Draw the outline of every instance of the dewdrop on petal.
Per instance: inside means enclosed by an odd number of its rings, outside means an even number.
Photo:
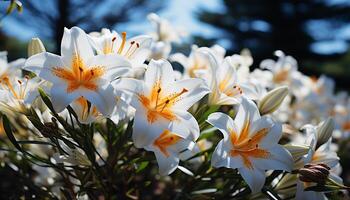
[[[334,120],[332,118],[328,118],[328,119],[321,123],[317,129],[317,146],[321,146],[323,144],[327,142],[332,135],[335,125]]]
[[[43,53],[41,52],[46,52],[46,50],[42,42],[39,38],[32,38],[28,45],[28,57],[30,57],[36,54]]]
[[[263,115],[271,113],[278,109],[281,104],[286,96],[288,95],[289,91],[288,87],[286,86],[281,86],[270,91],[259,101],[258,105],[260,114]]]

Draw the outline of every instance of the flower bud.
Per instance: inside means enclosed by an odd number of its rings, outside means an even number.
[[[268,114],[273,112],[278,109],[281,104],[286,96],[288,95],[288,91],[289,91],[287,86],[281,86],[270,91],[260,100],[258,104],[259,106],[259,110],[262,116],[263,115]]]
[[[52,122],[46,122],[43,127],[42,127],[40,131],[43,136],[46,137],[50,137],[54,135],[58,135],[58,128],[56,123]]]
[[[293,158],[294,161],[296,161],[300,159],[300,158],[308,153],[309,149],[309,147],[308,146],[300,145],[295,145],[287,144],[289,145],[284,145],[283,147],[288,150],[291,154]]]
[[[32,56],[39,53],[46,52],[46,50],[42,42],[39,38],[32,38],[28,45],[28,57]]]
[[[334,120],[332,118],[328,118],[328,119],[324,121],[318,126],[317,131],[317,145],[315,146],[320,146],[328,141],[329,139],[332,135],[335,125]]]
[[[320,184],[324,184],[326,181],[330,172],[329,173],[330,168],[325,164],[322,163],[318,164],[308,164],[306,165],[302,168],[298,170],[299,178],[301,181],[306,182],[312,182]]]

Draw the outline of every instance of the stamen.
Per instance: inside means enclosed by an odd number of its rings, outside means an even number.
[[[112,43],[110,51],[112,53],[113,52],[114,44],[114,43],[116,39],[116,37],[113,37],[112,39]]]
[[[8,77],[7,77],[3,78],[3,80],[5,85],[5,87],[6,85],[9,90],[17,100],[18,98],[18,96],[11,83],[10,82]]]
[[[22,85],[22,81],[21,80],[17,80],[17,81],[19,85],[19,93],[20,99],[23,95],[21,94],[23,93],[22,88],[23,90]]]
[[[135,41],[132,41],[131,40],[130,45],[128,49],[125,54],[125,56],[127,56],[130,50],[133,46],[135,43]]]
[[[162,103],[157,106],[158,107],[169,104],[171,102],[169,101],[174,101],[174,103],[176,99],[183,94],[189,91],[185,88],[184,87],[180,93],[175,93],[175,95],[174,95],[169,98],[168,97],[166,101]]]
[[[126,32],[122,32],[122,42],[120,48],[118,50],[118,54],[121,54],[124,48],[126,40]]]
[[[136,52],[136,50],[140,47],[139,43],[136,43],[136,48],[134,48],[132,52],[127,56],[130,57]]]
[[[25,77],[26,81],[25,86],[21,94],[22,98],[23,99],[25,95],[28,85],[29,80],[29,76],[26,77],[25,75]]]
[[[225,93],[227,95],[232,97],[237,95],[241,95],[243,92],[243,90],[237,85],[235,85],[231,88],[233,89],[228,88],[225,90],[221,92]]]
[[[160,86],[159,89],[157,91],[156,101],[155,108],[157,108],[158,103],[159,95],[161,91],[161,90]]]
[[[79,67],[79,76],[78,77],[79,81],[82,79],[84,70],[82,67]]]
[[[170,101],[168,98],[165,102],[165,103],[160,112],[162,112]]]

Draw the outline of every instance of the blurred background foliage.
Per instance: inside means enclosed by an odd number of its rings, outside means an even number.
[[[303,71],[307,74],[312,75],[317,75],[325,73],[334,77],[337,81],[339,86],[349,88],[350,67],[348,66],[350,57],[348,50],[348,46],[349,38],[342,38],[342,32],[345,28],[349,28],[350,16],[350,1],[314,0],[305,0],[301,1],[289,0],[223,0],[224,12],[220,12],[204,10],[198,13],[198,17],[202,22],[207,23],[218,29],[223,31],[223,35],[213,36],[209,41],[208,45],[223,38],[228,39],[229,43],[229,50],[230,54],[237,52],[244,48],[250,49],[254,57],[255,65],[263,59],[270,57],[275,50],[279,49],[294,57],[299,61]],[[346,50],[338,53],[334,47],[334,41],[344,45]],[[326,51],[319,47],[323,44],[328,44]],[[197,37],[201,43],[207,42],[202,37]]]

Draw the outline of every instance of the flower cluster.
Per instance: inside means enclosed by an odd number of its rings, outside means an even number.
[[[36,166],[32,168],[40,174],[37,182],[45,186],[49,185],[53,194],[59,194],[55,180],[65,180],[65,184],[72,185],[68,193],[73,196],[80,193],[84,187],[89,188],[85,180],[100,181],[99,186],[106,187],[113,183],[108,174],[129,173],[134,166],[137,173],[141,172],[154,157],[147,157],[146,151],[154,153],[160,176],[172,175],[178,169],[190,177],[193,184],[220,177],[223,188],[213,189],[203,186],[197,191],[188,191],[191,185],[184,187],[182,191],[189,194],[221,194],[222,198],[248,195],[252,198],[275,198],[318,199],[326,199],[326,192],[346,189],[339,175],[341,171],[337,154],[337,145],[331,141],[333,135],[338,141],[347,138],[350,133],[350,100],[345,92],[334,93],[334,81],[325,76],[317,78],[307,76],[298,71],[297,60],[276,50],[277,60],[268,59],[261,62],[259,68],[251,69],[253,59],[247,49],[238,54],[226,56],[226,50],[217,44],[211,47],[193,46],[189,55],[173,53],[172,42],[180,42],[184,34],[170,26],[169,22],[152,13],[148,18],[156,27],[156,31],[149,36],[144,35],[128,38],[125,32],[119,33],[106,29],[88,34],[78,27],[66,28],[62,38],[60,55],[48,53],[39,39],[33,39],[29,46],[29,59],[8,63],[3,52],[0,58],[0,97],[3,126],[1,126],[0,133],[6,133],[10,141],[25,157],[46,164],[48,168]],[[104,169],[94,177],[88,174]],[[25,139],[29,146],[17,142]],[[101,194],[106,195],[110,192],[107,188]],[[85,193],[91,197],[97,193]],[[182,67],[174,69],[175,63]]]

